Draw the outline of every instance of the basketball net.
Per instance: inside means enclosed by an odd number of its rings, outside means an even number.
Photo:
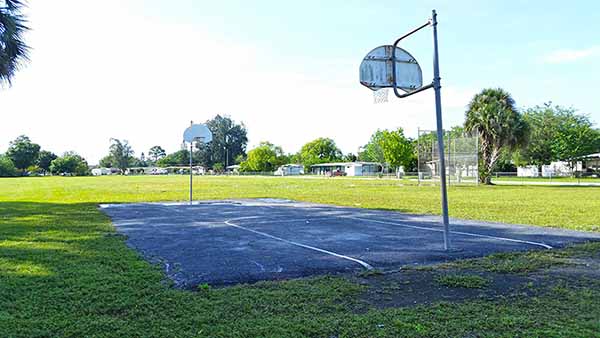
[[[389,92],[388,88],[383,88],[373,91],[373,96],[375,105],[376,104],[387,103],[388,101],[388,92]]]

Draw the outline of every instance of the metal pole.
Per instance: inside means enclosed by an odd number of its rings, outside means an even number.
[[[189,192],[189,199],[190,205],[192,205],[193,195],[193,170],[192,166],[193,146],[193,141],[191,141],[190,144],[189,163],[190,169],[190,173]],[[190,123],[191,127],[193,125],[193,121],[191,121]]]
[[[420,127],[418,127],[417,147],[417,161],[418,159],[417,165],[417,169],[418,183],[419,187],[421,184],[420,165]]]
[[[476,134],[476,150],[475,148],[476,154],[476,171],[475,175],[476,181],[476,186],[480,185],[479,184],[479,133],[477,129]]]
[[[439,71],[438,43],[437,34],[437,15],[434,9],[432,12],[433,40],[434,46],[434,56],[433,60],[434,76],[433,82],[435,95],[437,129],[438,144],[440,161],[441,198],[442,212],[444,231],[444,249],[448,251],[450,246],[449,235],[449,225],[448,208],[445,164],[444,147],[441,100],[441,87]]]
[[[452,167],[451,146],[450,148],[451,143],[450,130],[448,133],[447,147],[448,146],[447,152],[448,174],[449,178],[447,183],[450,185],[452,184]]]
[[[229,165],[228,158],[229,160],[228,149],[229,151],[228,147],[229,135],[227,134],[225,134],[224,138],[225,144],[224,142],[225,150],[225,166],[224,171],[226,175],[227,173],[227,168]]]

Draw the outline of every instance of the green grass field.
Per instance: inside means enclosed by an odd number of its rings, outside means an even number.
[[[195,177],[194,199],[251,198],[272,197],[367,208],[387,209],[410,213],[440,214],[440,194],[438,186],[416,186],[416,182],[405,180],[399,181],[387,179],[247,177],[207,177]],[[489,186],[462,185],[449,187],[450,216],[460,218],[546,226],[551,226],[582,230],[600,231],[600,187],[571,187]],[[59,203],[117,203],[122,202],[186,200],[188,196],[188,178],[184,176],[141,176],[127,177],[106,176],[102,177],[63,177],[0,179],[0,201],[21,201]]]
[[[592,281],[584,285],[565,283],[556,285],[534,297],[509,297],[492,300],[473,299],[462,302],[437,302],[414,307],[380,308],[365,303],[362,295],[370,287],[343,276],[328,276],[279,282],[264,282],[221,289],[205,288],[198,292],[172,289],[158,268],[147,263],[125,245],[123,237],[116,234],[107,217],[98,210],[97,203],[185,200],[187,196],[187,178],[178,176],[156,177],[65,177],[0,179],[0,337],[424,337],[472,337],[487,336],[510,337],[589,337],[600,336],[600,283]],[[195,182],[195,199],[274,197],[360,207],[389,209],[412,213],[439,213],[439,186],[418,187],[403,181],[338,178],[333,179],[260,177],[196,177]],[[450,190],[450,214],[455,217],[600,231],[600,187],[452,186]],[[585,254],[598,255],[599,247],[593,246]],[[520,264],[528,264],[529,255],[523,254]],[[465,269],[477,269],[477,264],[470,262]]]

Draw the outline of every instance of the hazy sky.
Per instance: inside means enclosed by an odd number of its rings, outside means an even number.
[[[292,1],[195,1],[55,0],[51,1],[30,1],[28,13],[32,30],[26,37],[32,48],[31,63],[17,75],[11,88],[0,89],[0,153],[19,135],[25,134],[44,148],[59,153],[72,149],[86,157],[91,165],[107,153],[110,137],[129,140],[138,155],[159,144],[169,151],[179,150],[183,131],[191,120],[201,122],[223,113],[248,126],[249,148],[265,140],[281,145],[286,152],[295,152],[306,142],[321,136],[333,138],[344,152],[356,152],[376,129],[403,127],[409,136],[415,136],[418,127],[427,129],[435,126],[432,91],[401,100],[392,98],[387,105],[374,105],[371,92],[358,83],[358,67],[365,54],[376,46],[392,43],[395,38],[427,20],[433,7],[438,10],[444,123],[446,127],[462,123],[465,107],[473,94],[485,87],[502,87],[511,92],[519,107],[524,108],[551,100],[556,104],[574,107],[600,123],[600,102],[597,98],[600,54],[600,2],[592,1]],[[431,30],[423,30],[402,45],[418,59],[424,71],[424,83],[431,80]]]

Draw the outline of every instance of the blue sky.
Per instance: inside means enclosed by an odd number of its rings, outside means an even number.
[[[276,1],[258,1],[250,7],[246,1],[208,1],[199,6],[197,1],[188,0],[179,3],[180,7],[160,7],[161,1],[150,1],[157,7],[149,7],[151,15],[161,14],[168,21],[198,23],[215,33],[236,40],[250,42],[262,48],[272,50],[282,59],[290,59],[300,63],[306,58],[308,64],[320,70],[317,60],[325,58],[324,69],[329,65],[329,60],[343,60],[359,58],[373,46],[388,43],[414,25],[424,22],[433,7],[438,10],[440,25],[440,46],[443,77],[446,85],[481,87],[501,86],[512,92],[520,105],[529,105],[551,100],[564,105],[572,105],[599,118],[600,108],[591,95],[600,74],[600,67],[596,66],[600,59],[600,22],[598,15],[600,3],[593,1],[404,1],[306,1],[298,2]],[[427,72],[430,63],[431,43],[429,33],[424,32],[408,41],[405,45],[420,61]],[[548,60],[553,53],[563,51],[575,53],[592,49],[591,56]]]
[[[519,107],[524,108],[549,101],[565,106],[571,106],[600,122],[600,104],[595,97],[596,79],[600,78],[600,23],[597,19],[600,3],[593,1],[376,1],[168,1],[92,1],[58,0],[51,2],[32,2],[29,11],[33,30],[28,37],[33,48],[31,64],[16,77],[12,88],[0,90],[0,108],[13,113],[0,127],[0,149],[4,149],[10,140],[23,133],[53,151],[76,150],[94,163],[106,152],[110,137],[128,139],[138,154],[157,143],[171,151],[180,147],[182,131],[190,120],[202,121],[220,113],[244,122],[249,129],[250,147],[266,140],[282,145],[285,151],[295,152],[306,142],[320,136],[333,137],[344,152],[355,152],[377,128],[403,127],[410,136],[415,136],[417,128],[434,128],[434,114],[431,93],[374,107],[370,92],[358,84],[358,65],[366,53],[374,47],[393,42],[394,38],[427,20],[433,7],[438,10],[444,123],[448,127],[461,123],[469,98],[484,87],[501,87],[511,92]],[[431,78],[431,30],[423,30],[402,45],[417,58],[423,68],[425,82]]]

